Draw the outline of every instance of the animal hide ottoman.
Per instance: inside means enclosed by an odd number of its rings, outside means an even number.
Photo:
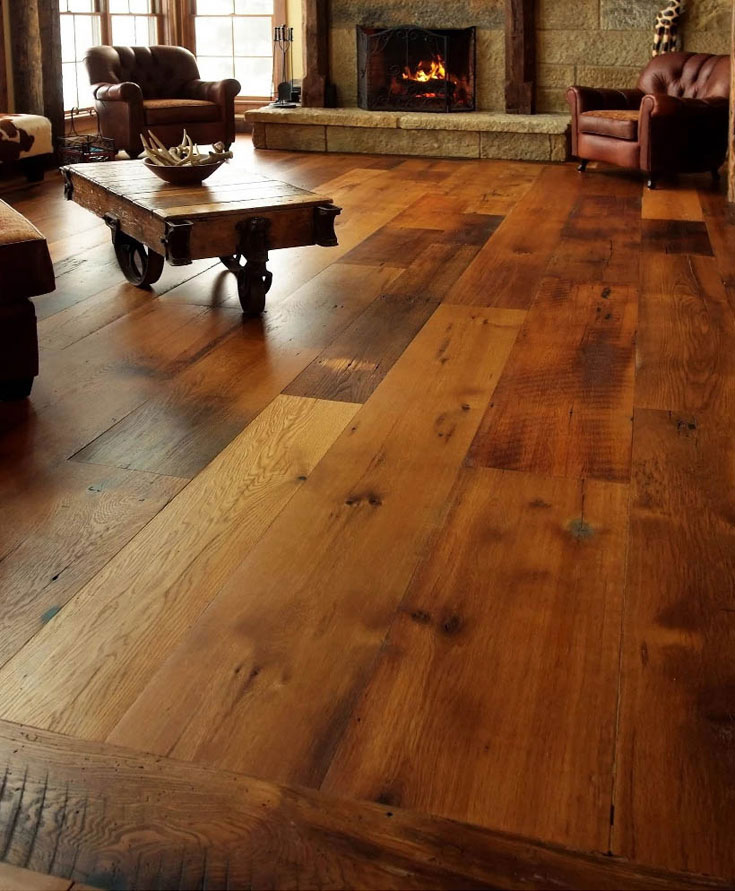
[[[25,114],[9,114],[0,112],[0,163],[22,162],[29,180],[34,181],[42,179],[46,161],[53,151],[51,122],[45,116]]]

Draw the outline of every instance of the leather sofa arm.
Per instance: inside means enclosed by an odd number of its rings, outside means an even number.
[[[629,89],[621,90],[596,88],[580,86],[572,86],[567,90],[566,97],[573,114],[580,114],[587,111],[600,110],[637,110],[644,96],[643,92],[637,89]]]
[[[641,148],[641,167],[653,176],[672,170],[698,170],[717,169],[726,151],[729,104],[726,98],[716,97],[711,99],[679,98],[665,94],[654,93],[645,95],[642,101],[639,122],[639,140]]]
[[[183,98],[213,102],[224,107],[231,101],[232,103],[241,90],[241,84],[236,80],[231,78],[215,82],[208,82],[196,79],[185,86]]]
[[[718,97],[710,99],[680,98],[664,94],[646,94],[641,101],[641,116],[660,117],[676,117],[694,120],[704,117],[727,115],[729,108],[729,103],[727,99]]]
[[[132,82],[122,82],[124,83],[111,84],[107,83],[97,84],[93,85],[93,94],[96,100],[105,102],[116,101],[131,103],[142,103],[143,99],[143,95],[140,86]]]

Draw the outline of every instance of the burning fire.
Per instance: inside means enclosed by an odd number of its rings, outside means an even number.
[[[466,107],[471,104],[471,89],[468,77],[459,78],[447,70],[446,62],[440,54],[436,54],[431,59],[419,61],[413,69],[406,65],[400,75],[397,71],[392,75],[389,90],[390,97],[400,97],[409,96],[415,100],[445,100],[448,96],[453,107]]]
[[[425,83],[435,79],[443,80],[447,80],[447,73],[445,61],[439,54],[430,61],[420,61],[415,71],[411,71],[409,67],[405,67],[402,76],[402,80],[412,80],[418,82]]]

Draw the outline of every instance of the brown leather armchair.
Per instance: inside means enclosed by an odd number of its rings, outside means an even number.
[[[102,135],[113,138],[117,149],[124,149],[133,158],[142,152],[141,131],[152,130],[167,146],[179,144],[185,128],[195,142],[206,144],[221,141],[229,148],[235,137],[234,100],[240,91],[240,83],[232,78],[213,83],[201,81],[195,56],[185,48],[169,46],[133,47],[96,46],[87,51],[85,62],[92,86]]]
[[[626,90],[599,89],[575,86],[569,88],[567,95],[572,115],[572,154],[581,160],[579,171],[583,171],[591,159],[647,172],[649,188],[655,188],[658,177],[677,173],[711,171],[715,181],[727,152],[728,111],[730,80],[730,61],[728,56],[676,52],[656,56],[641,73],[636,89]]]

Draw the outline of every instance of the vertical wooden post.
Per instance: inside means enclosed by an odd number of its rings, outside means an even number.
[[[51,120],[55,137],[63,134],[63,102],[59,5],[58,0],[9,0],[9,15],[14,93],[14,104],[16,112],[44,115]]]
[[[507,113],[528,114],[535,114],[536,46],[535,19],[535,0],[506,0],[506,82],[505,87],[506,109]]]
[[[324,107],[326,102],[326,94],[329,75],[329,0],[302,0],[304,34],[303,61],[304,77],[302,83],[302,105],[306,107]]]
[[[7,74],[7,62],[5,46],[4,21],[4,11],[3,7],[6,0],[0,0],[0,112],[10,110],[10,101]]]
[[[51,120],[54,139],[64,135],[64,108],[62,78],[62,65],[59,0],[37,0],[42,61],[42,98],[44,115]]]
[[[728,143],[728,201],[735,204],[735,0],[733,0],[731,34],[730,63],[730,109]]]
[[[10,30],[15,107],[17,112],[43,115],[43,102],[42,52],[39,36],[39,25],[38,6],[35,0],[9,0],[9,22]]]

